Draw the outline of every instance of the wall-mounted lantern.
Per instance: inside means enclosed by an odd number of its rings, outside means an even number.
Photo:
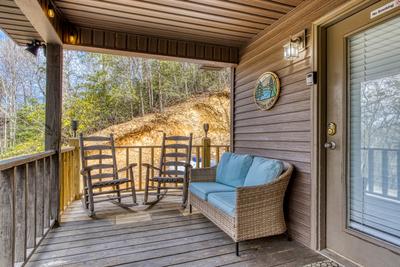
[[[48,8],[47,13],[48,17],[50,18],[54,18],[55,16],[55,12],[53,8]]]
[[[284,50],[284,59],[287,60],[293,60],[298,58],[301,51],[305,50],[306,32],[305,30],[300,33],[292,36],[291,36],[288,43],[287,43],[283,46]]]

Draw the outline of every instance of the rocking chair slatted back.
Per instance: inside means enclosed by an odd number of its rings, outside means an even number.
[[[187,167],[190,163],[192,146],[192,134],[189,136],[169,136],[168,138],[164,132],[162,143],[160,163],[159,172],[159,177],[167,176],[168,177],[174,176],[175,177],[181,177],[186,175]],[[172,166],[175,169],[171,169]]]
[[[160,200],[163,195],[172,195],[172,193],[167,193],[169,189],[182,190],[182,205],[185,206],[187,202],[190,164],[192,149],[192,141],[193,135],[185,136],[167,136],[163,134],[160,157],[160,164],[158,168],[150,164],[143,164],[147,167],[146,176],[146,182],[144,198],[144,203],[147,204],[155,203]],[[150,169],[156,170],[158,171],[158,175],[154,177],[150,177]],[[157,199],[152,202],[148,202],[148,195],[156,195]],[[167,185],[169,184],[175,184],[175,187]],[[157,189],[156,193],[150,192]],[[152,184],[149,184],[151,180]],[[164,193],[161,192],[163,189]]]
[[[80,138],[81,155],[82,163],[82,168],[86,169],[90,169],[95,171],[102,175],[104,170],[108,170],[113,179],[118,179],[118,174],[116,164],[114,141],[113,135],[106,137],[100,136],[88,137],[84,137],[81,133]],[[106,165],[103,160],[108,160]],[[106,142],[109,144],[104,144]],[[111,162],[109,163],[109,159]]]
[[[136,203],[136,197],[134,185],[133,168],[135,164],[131,164],[124,169],[130,172],[129,173],[130,178],[119,178],[118,173],[115,148],[114,139],[112,133],[109,137],[99,136],[85,137],[80,133],[80,140],[82,168],[82,173],[84,189],[83,200],[84,200],[85,208],[89,209],[89,214],[94,216],[94,203],[102,200],[94,201],[93,196],[111,193],[117,193],[117,196],[111,199],[117,199],[121,204],[121,198],[123,197],[120,192],[131,190],[134,203]],[[126,184],[126,188],[120,188],[121,184]],[[95,189],[99,189],[101,191],[95,191]]]

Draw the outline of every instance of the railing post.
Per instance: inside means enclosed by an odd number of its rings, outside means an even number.
[[[211,139],[207,136],[209,128],[209,126],[207,123],[203,125],[203,126],[205,133],[205,137],[202,138],[202,154],[201,152],[202,158],[202,167],[205,168],[210,167],[211,157]]]
[[[72,186],[73,190],[72,194],[72,198],[75,200],[79,200],[80,198],[81,189],[80,182],[80,156],[79,139],[77,138],[70,138],[68,141],[69,146],[74,147],[73,153],[72,166],[72,173],[71,171],[73,184]]]

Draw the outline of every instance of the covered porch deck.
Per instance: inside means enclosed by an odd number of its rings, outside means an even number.
[[[235,244],[227,235],[206,218],[194,210],[192,214],[181,208],[179,197],[167,196],[154,206],[129,206],[129,198],[125,199],[126,206],[120,206],[108,201],[98,204],[96,218],[88,217],[79,200],[72,203],[65,211],[61,217],[61,227],[51,229],[29,260],[25,266],[185,266],[308,266],[339,266],[296,241],[288,241],[285,236],[258,239],[241,243],[241,254],[239,258],[235,254]],[[138,202],[142,203],[142,194],[138,194]]]

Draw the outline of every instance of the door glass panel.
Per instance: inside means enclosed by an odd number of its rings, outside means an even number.
[[[400,246],[400,89],[400,17],[399,17],[368,29],[349,38],[348,37],[349,107],[349,154],[348,223],[349,227]]]

